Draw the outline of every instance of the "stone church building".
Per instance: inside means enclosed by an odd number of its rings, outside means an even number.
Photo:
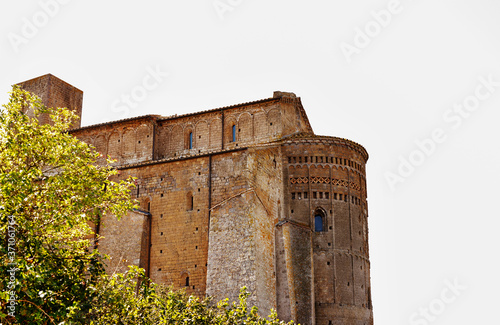
[[[112,257],[108,264],[108,272],[124,271],[129,263],[143,267],[154,282],[169,285],[200,297],[209,295],[218,300],[227,297],[235,301],[241,287],[246,286],[251,293],[249,303],[257,306],[264,316],[274,307],[282,320],[293,320],[302,324],[338,324],[373,325],[371,296],[366,179],[367,152],[361,145],[343,138],[315,135],[299,97],[287,92],[275,92],[271,98],[188,114],[170,116],[148,115],[81,127],[79,120],[69,132],[97,149],[104,156],[110,156],[119,172],[118,179],[134,176],[137,180],[132,195],[140,203],[140,209],[131,212],[119,221],[112,216],[104,216],[95,229],[103,237],[99,242],[100,250]],[[50,74],[19,83],[22,88],[39,95],[46,106],[69,107],[82,117],[82,91]]]

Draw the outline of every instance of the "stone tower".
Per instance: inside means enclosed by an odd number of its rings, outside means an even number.
[[[293,320],[305,325],[373,325],[371,298],[366,177],[367,152],[361,145],[342,138],[315,135],[299,98],[292,93],[275,92],[271,98],[184,115],[166,116],[148,115],[77,128],[70,131],[73,135],[95,147],[99,152],[116,160],[115,166],[120,172],[118,178],[137,177],[137,186],[131,195],[139,201],[141,211],[132,211],[118,222],[111,216],[104,216],[96,229],[105,237],[100,243],[100,250],[114,258],[108,264],[112,270],[122,270],[127,266],[119,261],[142,266],[153,281],[166,284],[201,297],[209,294],[216,299],[229,298],[236,301],[240,287],[245,286],[251,293],[249,304],[257,306],[265,315],[274,307],[282,320]],[[81,100],[76,89],[49,75],[20,84],[29,89],[40,90],[45,99],[59,98],[58,90],[53,94],[46,89],[57,81],[67,92],[66,102],[70,105]],[[43,83],[40,78],[53,81]]]
[[[83,99],[83,92],[75,87],[56,77],[50,74],[47,74],[42,76],[25,81],[17,84],[22,88],[35,94],[41,98],[44,105],[48,107],[65,107],[71,109],[80,118],[73,123],[72,128],[79,128],[81,125],[82,105]],[[49,116],[43,114],[39,118],[42,123],[46,123],[49,122]]]

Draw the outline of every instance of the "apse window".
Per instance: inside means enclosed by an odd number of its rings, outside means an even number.
[[[323,219],[324,219],[322,215],[321,214],[317,214],[315,215],[314,224],[315,228],[315,232],[322,232],[324,231],[323,222],[324,222]]]
[[[232,142],[236,142],[236,126],[234,125],[232,125]]]

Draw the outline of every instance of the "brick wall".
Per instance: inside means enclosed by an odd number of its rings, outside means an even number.
[[[128,265],[134,265],[145,269],[147,273],[149,262],[149,253],[148,249],[150,229],[149,228],[149,214],[138,211],[131,211],[119,220],[114,215],[106,215],[102,217],[99,226],[99,251],[103,254],[108,254],[111,258],[105,262],[107,266],[106,269],[108,273],[124,272],[128,270]]]
[[[282,299],[284,304],[292,304],[283,309],[283,316],[294,315],[295,308],[296,318],[307,324],[314,318],[317,324],[347,324],[353,320],[372,325],[370,281],[369,269],[366,184],[365,177],[365,165],[368,157],[363,148],[347,140],[324,137],[305,137],[286,141],[283,146],[284,186],[287,218],[295,223],[287,224],[288,230],[283,229],[285,257],[277,256],[289,264],[285,270],[288,274],[288,287],[290,299]],[[308,255],[306,247],[309,243],[309,239],[294,243],[294,232],[299,231],[299,225],[310,230],[301,237],[310,239],[312,257]],[[305,273],[309,269],[314,270],[313,279],[313,286],[292,272],[297,269]],[[294,307],[291,297],[299,290],[303,290],[299,297],[310,296],[306,303],[312,302],[313,307],[308,310],[305,306],[306,302],[298,301]],[[301,252],[301,259],[288,258],[286,248],[287,233],[292,252]],[[320,232],[315,227],[317,215],[323,226]],[[313,264],[307,268],[306,263]]]
[[[81,125],[82,105],[83,99],[83,92],[75,87],[50,74],[49,74],[19,83],[18,84],[20,87],[37,95],[42,99],[43,104],[49,107],[66,107],[75,112],[79,119],[74,122],[71,128],[79,128]],[[40,123],[50,123],[50,118],[46,113],[39,117]]]
[[[147,268],[152,280],[203,298],[207,293],[218,299],[227,298],[236,301],[240,287],[245,286],[251,293],[249,304],[258,306],[264,315],[272,308],[276,308],[281,319],[298,321],[303,324],[373,324],[369,264],[365,165],[368,157],[364,147],[345,139],[315,136],[299,99],[293,93],[275,92],[273,98],[198,113],[167,117],[151,115],[80,128],[70,131],[80,139],[94,146],[103,155],[97,162],[104,165],[109,154],[120,173],[117,179],[136,177],[137,181],[132,197],[137,200],[143,213],[132,212],[119,221],[110,216],[103,217],[99,231],[105,237],[100,242],[100,250],[113,256],[107,271],[124,270],[124,261]],[[24,87],[38,93],[48,105],[73,106],[81,114],[81,92],[52,76],[48,75],[22,83]]]
[[[208,246],[208,157],[193,159],[183,160],[162,164],[132,168],[121,170],[120,178],[131,176],[137,177],[137,187],[132,194],[140,202],[140,209],[151,212],[151,263],[150,278],[156,282],[171,285],[176,289],[184,289],[189,293],[204,297],[206,290],[206,270]]]

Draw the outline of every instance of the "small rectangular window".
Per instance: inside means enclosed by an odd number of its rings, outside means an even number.
[[[299,200],[303,199],[302,198],[302,192],[298,192],[297,195]]]
[[[306,164],[308,161],[308,157],[306,157],[308,156],[304,157],[305,161]]]
[[[316,199],[317,197],[317,192],[313,192],[313,198]]]
[[[288,157],[288,163],[291,163],[291,157]]]
[[[337,200],[337,193],[333,193],[333,196],[334,200]]]
[[[292,200],[296,199],[295,198],[295,192],[293,192],[292,195]]]
[[[325,199],[329,199],[329,192],[325,192]]]
[[[194,198],[192,194],[193,193],[188,193],[187,196],[187,210],[189,211],[193,210],[194,206]]]
[[[342,200],[343,198],[343,196],[340,192],[339,196],[339,200]]]
[[[308,193],[306,192],[304,192],[304,199],[307,199],[308,197]]]
[[[322,199],[323,199],[323,192],[319,192],[319,198]]]

